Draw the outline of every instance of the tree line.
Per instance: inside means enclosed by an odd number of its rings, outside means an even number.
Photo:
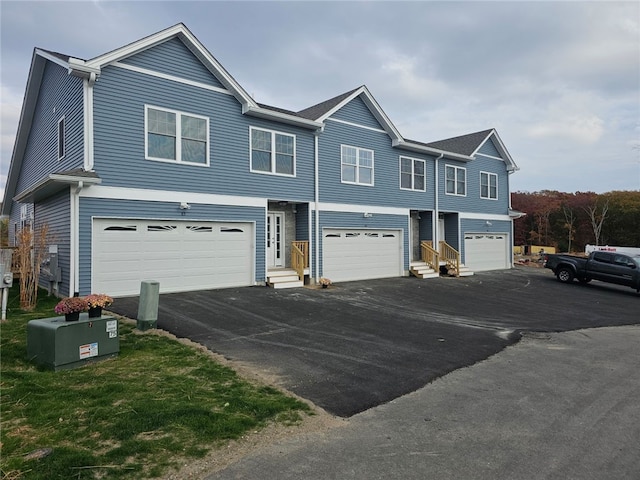
[[[584,251],[585,245],[610,245],[640,247],[640,191],[616,191],[600,194],[592,192],[578,192],[572,193],[545,190],[537,192],[512,192],[512,208],[527,214],[514,221],[514,245],[538,245],[553,246],[562,252],[573,252]]]

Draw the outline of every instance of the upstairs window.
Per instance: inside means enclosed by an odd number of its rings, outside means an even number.
[[[426,191],[425,172],[425,167],[426,163],[424,160],[414,159],[406,157],[400,157],[400,188],[405,190]]]
[[[146,158],[152,160],[171,161],[181,163],[200,165],[209,165],[209,118],[155,107],[146,106]]]
[[[58,122],[57,140],[57,144],[58,160],[62,160],[65,155],[66,146],[65,143],[65,117],[63,116]]]
[[[351,146],[341,145],[341,182],[364,185],[373,185],[374,175],[374,151],[370,150]]]
[[[251,171],[255,172],[291,176],[295,176],[295,136],[284,133],[250,127],[251,145]]]
[[[464,196],[466,196],[466,168],[446,165],[445,170],[445,188],[446,194]]]
[[[490,173],[484,172],[480,172],[480,194],[481,198],[488,199],[497,199],[497,174]]]

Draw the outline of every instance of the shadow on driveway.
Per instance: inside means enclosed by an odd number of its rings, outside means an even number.
[[[158,326],[180,337],[186,337],[232,360],[250,364],[279,378],[283,387],[313,402],[334,415],[348,417],[418,389],[440,376],[485,359],[519,340],[521,331],[551,332],[639,323],[640,297],[631,289],[594,283],[587,286],[560,284],[547,269],[517,268],[506,271],[478,273],[473,277],[420,280],[412,277],[337,284],[328,289],[305,288],[285,290],[257,287],[164,294],[160,298]],[[109,310],[131,318],[137,317],[138,297],[117,299]]]

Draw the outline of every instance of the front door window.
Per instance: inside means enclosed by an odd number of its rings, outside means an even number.
[[[267,216],[267,230],[266,234],[267,250],[267,261],[268,267],[280,267],[284,266],[283,260],[284,252],[284,213],[273,213],[269,212]]]

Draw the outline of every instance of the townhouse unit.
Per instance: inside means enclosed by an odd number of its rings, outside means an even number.
[[[509,176],[518,168],[494,129],[429,143],[404,138],[365,85],[298,112],[257,103],[182,23],[87,61],[38,48],[34,52],[1,212],[9,217],[11,241],[24,224],[48,224],[61,272],[59,290],[61,296],[101,291],[117,296],[138,294],[141,280],[158,280],[161,292],[271,284],[293,286],[327,277],[336,282],[413,275],[464,274],[464,265],[472,271],[511,268],[513,213],[510,209]]]

